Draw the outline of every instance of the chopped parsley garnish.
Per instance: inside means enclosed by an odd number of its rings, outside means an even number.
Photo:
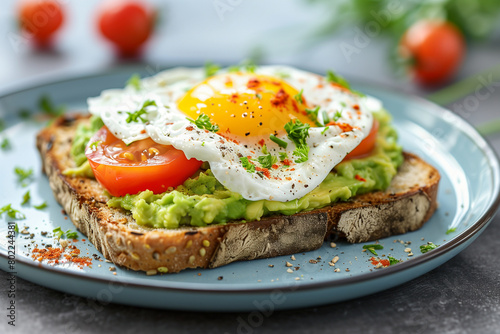
[[[262,95],[260,93],[256,93],[255,95],[257,99],[261,100],[262,99]]]
[[[328,82],[337,84],[347,89],[350,89],[350,85],[342,76],[338,75],[332,71],[330,69],[327,73],[326,79]]]
[[[68,229],[65,233],[61,228],[62,227],[57,227],[52,231],[54,235],[57,239],[65,238],[65,237],[69,239],[76,239],[78,236],[77,232],[69,230]]]
[[[312,109],[305,109],[306,112],[310,119],[314,122],[315,122],[316,126],[320,126],[324,125],[322,124],[318,121],[318,115],[320,107],[318,105],[316,108]]]
[[[19,233],[19,228],[17,222],[14,227],[14,229],[15,233]]]
[[[75,231],[68,230],[67,232],[66,230],[66,237],[69,239],[77,239],[78,237],[78,233]]]
[[[421,244],[420,248],[421,253],[427,253],[427,252],[432,250],[438,247],[440,245],[435,245],[434,243],[430,242],[426,243],[428,244],[422,245]]]
[[[401,261],[393,257],[389,256],[388,257],[389,262],[390,260],[390,265],[393,265],[401,262]]]
[[[54,235],[54,237],[57,237],[59,239],[64,236],[64,232],[62,231],[61,227],[56,227],[58,228],[53,229],[53,231],[52,231]]]
[[[337,122],[342,116],[342,112],[340,111],[336,111],[333,118],[333,122]]]
[[[327,112],[323,110],[322,115],[323,120],[323,124],[325,125],[330,123],[330,120]]]
[[[277,72],[274,74],[282,79],[285,79],[290,77],[290,74],[288,72],[280,71],[278,72]]]
[[[284,160],[288,159],[288,156],[286,152],[279,152],[280,161],[284,161]]]
[[[267,154],[269,153],[266,145],[265,144],[263,145],[261,150],[263,154]]]
[[[66,107],[62,105],[60,106],[55,106],[48,95],[43,95],[40,99],[38,103],[39,103],[39,108],[45,113],[51,116],[57,116],[62,115],[65,111]]]
[[[383,246],[379,244],[370,244],[368,245],[364,245],[363,248],[371,252],[373,255],[378,256],[378,255],[375,250],[379,250],[383,249]]]
[[[271,134],[270,137],[271,140],[277,144],[282,148],[287,148],[288,143],[282,140]]]
[[[38,205],[34,205],[33,207],[38,210],[41,210],[47,207],[48,206],[46,202],[44,202]]]
[[[244,71],[252,73],[256,72],[255,71],[257,66],[253,61],[249,60],[245,60],[239,65],[235,65],[231,66],[228,68],[228,72],[235,72]]]
[[[321,133],[322,135],[326,133],[326,131],[330,128],[328,127],[329,126],[325,127],[323,131]]]
[[[294,155],[299,158],[294,162],[299,163],[306,162],[308,159],[309,147],[306,142],[306,139],[309,135],[309,131],[310,125],[302,123],[300,120],[296,119],[295,122],[292,120],[285,124],[285,130],[288,134],[288,138],[295,144],[296,148],[293,152]]]
[[[255,172],[255,166],[249,161],[248,157],[240,157],[240,160],[242,164],[243,168],[244,168],[248,171],[247,172],[251,173]]]
[[[21,204],[22,205],[23,205],[29,202],[31,197],[30,196],[30,191],[28,190],[23,196],[23,200]]]
[[[24,219],[26,218],[24,214],[23,214],[18,210],[12,208],[11,205],[12,204],[8,204],[0,208],[0,217],[3,213],[7,213],[8,216],[14,219]]]
[[[302,95],[303,93],[303,89],[301,89],[299,93],[294,96],[294,98],[298,103],[303,104],[303,99]]]
[[[127,86],[131,86],[137,90],[140,90],[141,88],[141,79],[139,75],[140,74],[135,73],[127,80],[126,84]]]
[[[219,126],[216,124],[212,124],[210,120],[210,117],[204,114],[200,114],[196,120],[190,119],[192,118],[187,118],[187,120],[195,124],[198,128],[207,130],[211,132],[215,132],[219,131]]]
[[[143,115],[147,114],[146,108],[149,106],[157,106],[156,102],[153,100],[146,100],[140,109],[134,112],[127,112],[128,116],[126,120],[127,123],[136,122],[142,121],[144,123],[148,121],[142,117]]]
[[[456,228],[451,228],[449,229],[448,229],[446,233],[447,235],[452,233],[456,231]]]
[[[5,151],[6,150],[10,149],[11,147],[11,146],[10,142],[8,138],[4,138],[1,143],[0,145],[1,149]]]
[[[276,156],[272,156],[271,154],[266,154],[268,155],[260,156],[257,159],[259,163],[260,163],[262,167],[268,169],[272,167],[278,160]]]
[[[21,183],[22,186],[25,187],[29,184],[29,182],[27,183],[24,181],[32,179],[33,171],[31,168],[27,170],[24,169],[19,167],[15,167],[15,173],[18,177],[18,182]]]
[[[97,150],[98,145],[102,143],[102,141],[100,140],[98,141],[94,141],[94,142],[90,144],[90,148],[93,150]]]
[[[359,91],[355,90],[352,90],[351,88],[351,92],[359,96],[360,97],[365,97],[367,96],[363,93]]]
[[[209,61],[207,61],[204,66],[205,74],[206,77],[210,77],[216,74],[221,68],[218,64],[215,64]]]

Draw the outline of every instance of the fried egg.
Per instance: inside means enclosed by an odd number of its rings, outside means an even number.
[[[166,71],[142,80],[139,87],[129,85],[123,89],[106,90],[98,97],[88,99],[89,110],[94,115],[100,116],[110,131],[127,144],[148,137],[160,144],[171,145],[184,152],[187,158],[194,158],[208,162],[214,176],[228,189],[249,200],[267,200],[284,202],[301,198],[320,184],[332,169],[369,134],[373,121],[372,111],[382,108],[377,100],[360,96],[339,85],[330,83],[322,76],[290,67],[276,66],[260,66],[252,72],[220,70],[216,75],[206,78],[203,69],[178,68]],[[309,152],[301,155],[296,145],[304,146],[292,138],[285,129],[287,124],[303,124],[302,129],[309,127],[305,142]],[[131,121],[130,115],[142,109],[140,120]],[[195,121],[204,119],[206,127]]]

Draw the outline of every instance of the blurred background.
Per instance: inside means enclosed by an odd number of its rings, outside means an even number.
[[[236,64],[246,59],[263,64],[286,64],[323,74],[328,69],[332,69],[350,80],[379,84],[428,98],[453,110],[474,124],[490,123],[486,132],[494,132],[500,125],[493,121],[500,110],[480,111],[500,104],[500,0],[337,0],[274,0],[229,0],[149,1],[4,0],[0,14],[0,94],[59,79],[97,73],[111,69],[142,66],[155,71],[168,67],[181,65],[201,66],[208,61],[225,65]],[[488,94],[488,99],[475,96],[478,84]]]

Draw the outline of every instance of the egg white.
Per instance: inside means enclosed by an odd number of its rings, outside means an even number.
[[[284,73],[288,75],[283,79],[299,91],[303,88],[303,96],[310,105],[319,105],[321,110],[325,110],[330,119],[341,109],[343,115],[336,121],[351,125],[354,130],[344,133],[338,126],[322,127],[311,127],[306,141],[310,149],[307,162],[294,164],[291,168],[269,169],[270,177],[268,178],[259,173],[250,173],[241,165],[240,156],[261,156],[261,146],[256,142],[238,144],[219,135],[196,127],[186,117],[177,107],[176,102],[191,88],[205,79],[203,69],[178,68],[161,72],[155,76],[143,79],[139,91],[129,85],[123,89],[106,90],[98,97],[88,99],[89,110],[94,115],[100,116],[111,132],[128,144],[134,141],[150,137],[157,143],[171,145],[185,153],[186,157],[209,162],[213,174],[225,187],[249,200],[268,200],[285,202],[300,198],[318,186],[333,168],[367,136],[371,129],[373,118],[371,111],[381,109],[381,103],[373,98],[363,98],[328,84],[322,76],[288,67],[280,66],[261,66],[254,73],[278,77]],[[146,100],[154,100],[158,106],[147,107],[146,122],[126,122],[129,112],[138,111]],[[270,153],[274,155],[284,150],[266,137],[266,144]],[[288,143],[286,151],[292,161],[295,145],[285,136],[279,137]],[[354,105],[359,105],[359,110],[352,109]],[[318,118],[323,123],[322,113]]]

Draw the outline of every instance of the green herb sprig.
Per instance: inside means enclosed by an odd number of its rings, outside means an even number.
[[[438,247],[440,245],[435,245],[434,243],[430,242],[426,243],[428,244],[422,245],[421,244],[420,248],[421,253],[427,253],[427,252],[432,250]]]
[[[254,164],[252,164],[248,158],[249,157],[240,157],[240,160],[242,164],[243,168],[245,168],[249,173],[253,173],[255,172],[255,168]]]
[[[308,160],[309,147],[306,142],[306,140],[309,135],[309,131],[310,125],[302,123],[299,119],[292,120],[285,124],[285,130],[287,133],[289,139],[295,144],[296,148],[292,153],[299,158],[295,160],[296,163],[300,163],[305,162]]]
[[[190,119],[192,118],[187,118],[187,120],[196,125],[198,128],[207,130],[214,133],[219,131],[219,126],[216,124],[212,124],[209,116],[208,116],[204,114],[200,114],[196,120]]]
[[[126,120],[127,123],[136,122],[138,123],[140,121],[144,123],[147,122],[147,119],[143,118],[143,115],[147,114],[146,108],[150,106],[157,106],[156,102],[153,100],[146,100],[140,109],[134,112],[127,112],[128,116]]]
[[[26,217],[25,215],[20,212],[20,211],[13,208],[12,208],[11,204],[8,204],[0,208],[0,216],[2,216],[4,212],[5,213],[11,218],[16,219],[25,219]]]
[[[130,86],[134,88],[135,90],[139,91],[141,88],[141,79],[139,75],[140,74],[135,73],[127,80],[126,85],[126,86]]]
[[[379,250],[383,249],[383,246],[379,244],[370,244],[368,245],[363,245],[363,249],[365,249],[371,252],[373,255],[378,256],[378,255],[375,250]]]
[[[20,183],[22,187],[25,187],[32,181],[33,171],[30,167],[30,169],[24,169],[20,167],[15,167],[14,171],[18,178],[18,182]]]
[[[204,68],[205,72],[205,77],[210,77],[216,74],[221,68],[221,66],[217,64],[215,64],[209,61],[208,60],[205,64]]]
[[[62,238],[73,239],[79,238],[78,237],[78,233],[74,231],[68,230],[65,232],[60,228],[62,227],[58,227],[52,230],[54,235],[58,240]]]
[[[259,163],[260,163],[262,167],[268,169],[272,167],[276,162],[277,164],[278,159],[277,157],[272,155],[270,153],[268,154],[263,156],[259,156],[257,159]]]

